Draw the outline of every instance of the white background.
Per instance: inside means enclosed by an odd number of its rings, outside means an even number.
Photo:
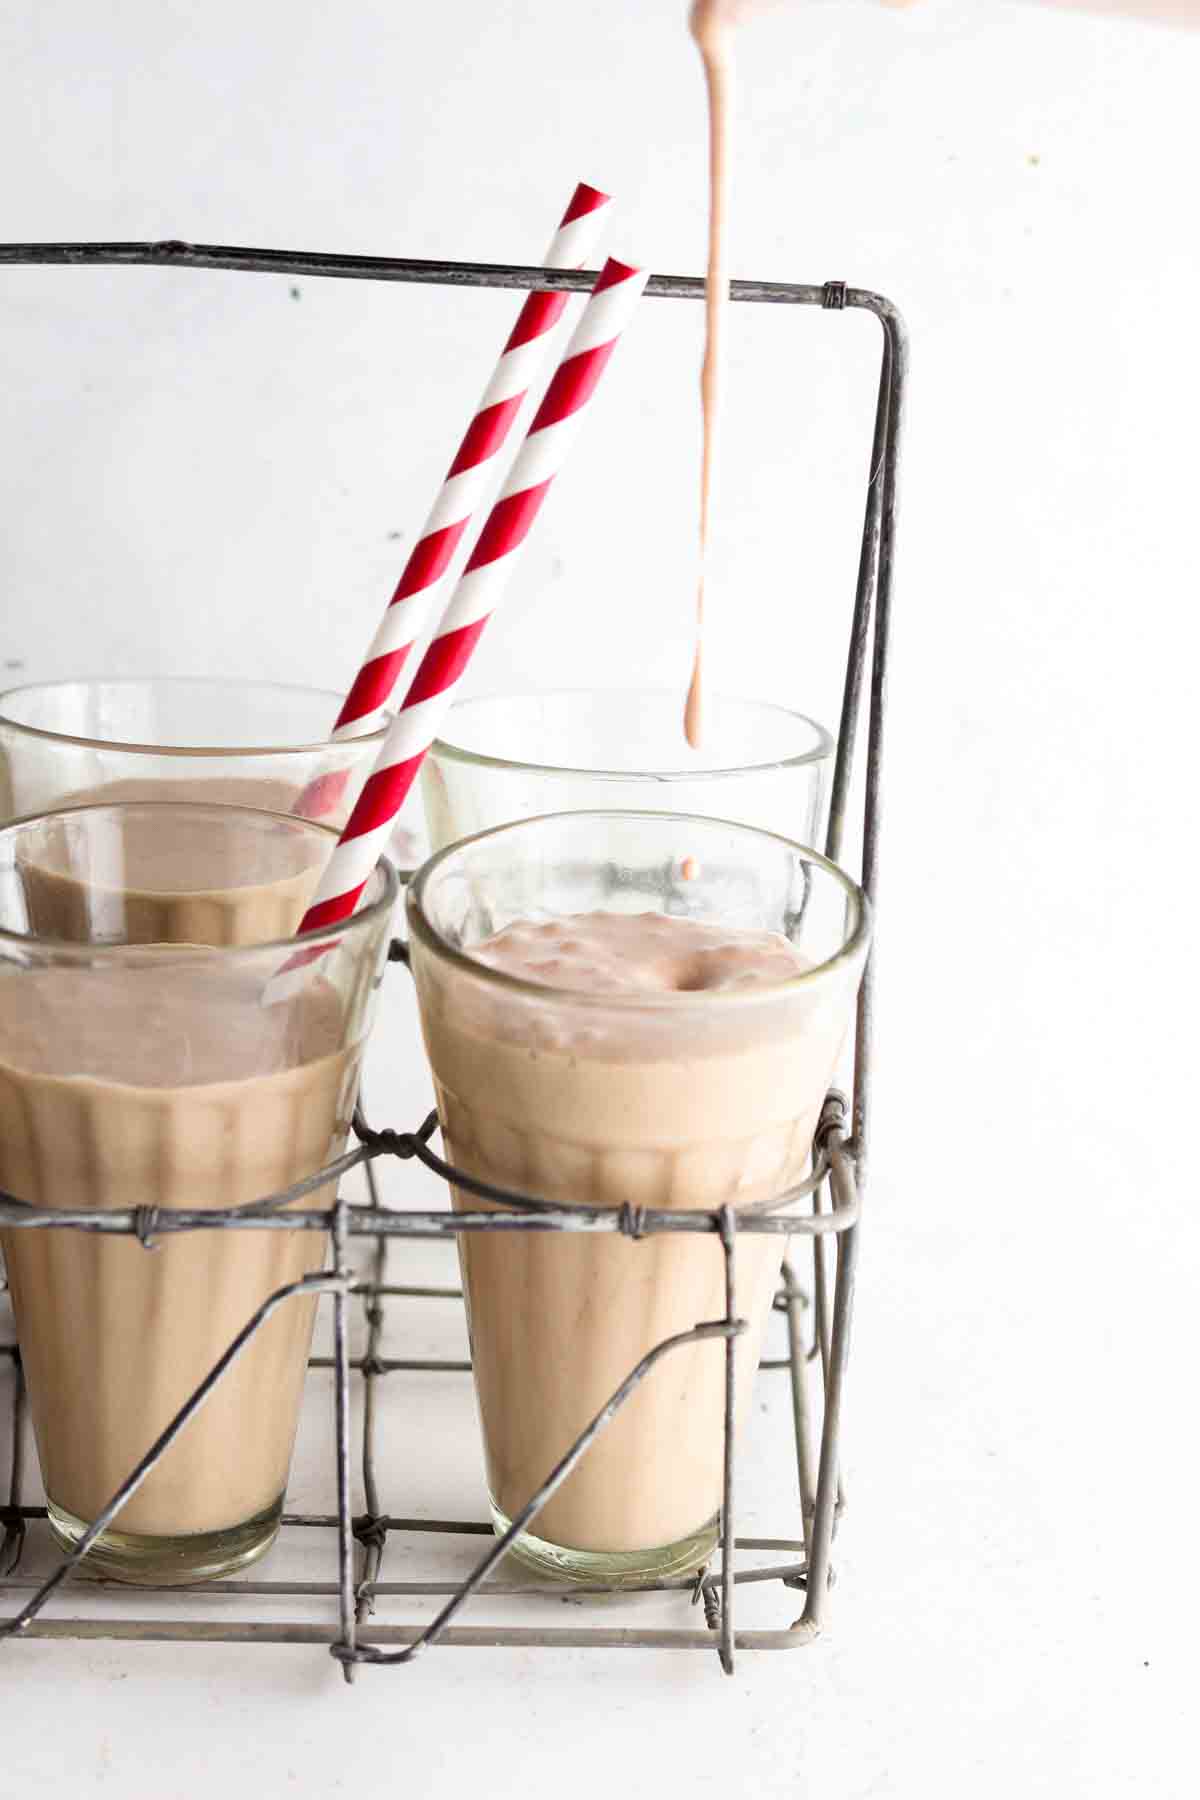
[[[1176,1796],[1195,1780],[1182,1725],[1194,1583],[1195,1343],[1193,840],[1196,689],[1197,143],[1200,37],[979,0],[931,0],[911,15],[833,1],[784,9],[747,34],[731,260],[736,274],[873,285],[905,309],[914,335],[912,405],[903,484],[881,935],[878,1107],[848,1424],[852,1493],[829,1637],[792,1657],[743,1659],[732,1683],[692,1658],[435,1653],[407,1672],[367,1672],[350,1693],[321,1652],[26,1644],[0,1648],[0,1794],[703,1794]],[[265,673],[338,687],[350,676],[513,309],[512,298],[257,277],[169,272],[4,270],[0,279],[2,673],[17,679],[107,670]],[[621,197],[613,248],[667,271],[697,271],[704,249],[702,88],[674,0],[457,0],[457,4],[10,0],[0,19],[0,235],[8,239],[153,238],[535,261],[572,181],[584,176]],[[743,308],[734,319],[730,437],[713,606],[725,686],[833,715],[854,567],[878,342],[870,319]],[[694,555],[698,311],[655,301],[639,318],[476,668],[475,684],[685,679]],[[373,1084],[408,1120],[425,1104],[414,1038],[397,1012]],[[786,1464],[760,1446],[764,1516],[790,1503]],[[429,1506],[479,1512],[475,1467]]]

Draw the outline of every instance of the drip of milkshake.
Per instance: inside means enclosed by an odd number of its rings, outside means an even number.
[[[723,330],[728,304],[728,280],[725,261],[725,225],[728,189],[728,141],[732,64],[732,28],[743,8],[734,0],[693,0],[689,27],[702,59],[705,75],[709,122],[709,211],[706,289],[705,347],[701,373],[702,443],[699,534],[699,570],[694,658],[683,723],[688,744],[699,748],[703,730],[703,648],[707,556],[709,550],[712,501],[722,399]]]

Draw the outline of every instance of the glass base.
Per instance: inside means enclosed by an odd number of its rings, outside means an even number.
[[[562,1546],[546,1541],[527,1531],[518,1534],[508,1553],[542,1576],[569,1583],[601,1585],[619,1589],[693,1573],[709,1561],[719,1542],[719,1514],[692,1534],[665,1546],[627,1551],[591,1551]],[[498,1537],[509,1529],[511,1522],[493,1501],[491,1507],[493,1525]]]
[[[283,1507],[283,1496],[269,1508],[241,1524],[212,1532],[164,1536],[126,1533],[113,1529],[103,1532],[79,1565],[80,1572],[93,1578],[156,1586],[172,1586],[215,1579],[239,1571],[259,1559],[270,1547],[278,1533]],[[89,1527],[48,1498],[47,1511],[52,1534],[63,1549],[72,1550]]]

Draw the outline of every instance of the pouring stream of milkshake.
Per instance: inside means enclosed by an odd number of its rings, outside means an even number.
[[[699,531],[699,572],[697,594],[695,650],[684,715],[685,738],[694,749],[700,746],[703,733],[703,703],[706,570],[711,531],[712,501],[723,397],[724,331],[729,289],[726,267],[725,227],[728,201],[728,160],[733,80],[733,32],[744,18],[769,8],[774,0],[692,0],[688,27],[704,64],[709,120],[709,219],[706,285],[706,335],[701,377],[702,425],[703,429]],[[1051,5],[1087,12],[1131,14],[1176,24],[1196,24],[1200,18],[1200,0],[1048,0]],[[899,11],[913,5],[915,0],[883,0],[883,4]]]
[[[728,303],[728,279],[725,267],[725,222],[728,188],[728,148],[729,104],[732,76],[731,33],[739,9],[734,0],[694,0],[689,25],[704,65],[709,115],[709,224],[706,287],[706,336],[701,378],[703,432],[699,537],[700,563],[697,597],[696,640],[692,673],[686,701],[684,722],[687,741],[694,748],[699,747],[703,729],[703,645],[706,569],[710,532],[711,507],[722,395],[723,329]]]

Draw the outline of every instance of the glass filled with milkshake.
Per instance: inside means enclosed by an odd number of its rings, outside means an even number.
[[[149,800],[241,805],[293,813],[339,828],[344,824],[381,747],[386,722],[360,736],[330,742],[329,733],[341,702],[335,693],[250,679],[123,678],[50,681],[0,692],[0,821],[69,805]]]
[[[292,937],[335,835],[298,817],[247,808],[132,802],[61,810],[0,829],[0,1189],[33,1210],[220,1209],[255,1202],[321,1170],[345,1146],[398,886],[393,868],[381,861],[354,916],[300,941],[321,952],[277,980],[297,941]],[[319,1231],[216,1229],[161,1235],[150,1250],[133,1237],[13,1224],[0,1231],[52,1531],[65,1546],[74,1544],[266,1298],[322,1266],[326,1241]],[[278,1531],[316,1303],[303,1295],[275,1310],[88,1554],[85,1568],[104,1577],[161,1584],[220,1576],[261,1556]],[[334,1196],[324,1188],[299,1204],[325,1208]]]
[[[772,1210],[803,1179],[820,1110],[848,1029],[869,941],[867,906],[857,887],[827,859],[786,839],[724,820],[640,812],[580,812],[518,822],[449,847],[426,864],[408,893],[411,955],[447,1156],[458,1170],[513,1193],[590,1208]],[[463,1229],[459,1240],[493,1521],[503,1531],[641,1358],[663,1339],[724,1314],[724,1254],[716,1236],[649,1231],[642,1239],[586,1231],[512,1232]],[[723,1448],[724,1349],[712,1340],[678,1346],[657,1363],[516,1543],[517,1554],[547,1574],[621,1585],[689,1571],[707,1560],[718,1538]],[[737,1307],[749,1324],[737,1347],[737,1416],[743,1417],[785,1245],[783,1236],[745,1233],[737,1242]],[[486,1204],[454,1189],[457,1211]]]

